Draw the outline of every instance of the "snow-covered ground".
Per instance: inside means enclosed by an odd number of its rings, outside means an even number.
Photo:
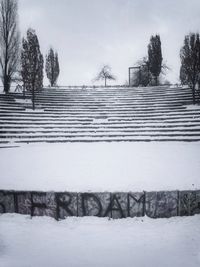
[[[70,218],[66,220],[58,222],[48,218],[37,218],[29,219],[31,217],[15,215],[2,215],[0,218],[0,267],[106,267],[128,267],[132,266],[137,267],[200,267],[200,216],[189,217],[187,218],[179,217],[168,219],[159,219],[155,220],[147,218],[137,219],[112,220],[96,218]]]
[[[162,143],[156,142],[145,143],[90,143],[47,144],[25,145],[17,148],[7,149],[0,149],[0,189],[22,190],[75,191],[79,191],[83,192],[90,191],[126,191],[177,190],[185,190],[200,189],[200,142],[195,143],[173,142]]]
[[[106,218],[70,218],[58,222],[50,218],[40,217],[30,219],[30,217],[13,214],[0,215],[0,267],[108,267],[157,267],[200,267],[200,216],[188,217],[181,217],[154,220],[146,217],[142,218],[115,220],[110,220]],[[0,189],[63,191],[112,191],[177,190],[200,189],[200,143],[169,142],[165,143],[153,142],[147,143],[88,143],[46,144],[24,145],[20,147],[0,149]]]

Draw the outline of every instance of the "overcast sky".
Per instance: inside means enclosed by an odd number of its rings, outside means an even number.
[[[95,77],[100,67],[104,64],[109,64],[112,68],[113,72],[117,77],[117,83],[124,83],[128,78],[128,67],[147,54],[147,47],[151,35],[159,33],[161,37],[163,57],[172,71],[168,73],[168,78],[175,82],[178,79],[180,66],[179,53],[185,35],[192,31],[196,32],[200,30],[200,0],[19,0],[19,5],[20,27],[23,36],[29,26],[35,29],[40,42],[42,53],[46,55],[47,49],[51,46],[57,50],[59,55],[61,71],[59,81],[59,85],[80,84],[91,84],[91,80]]]

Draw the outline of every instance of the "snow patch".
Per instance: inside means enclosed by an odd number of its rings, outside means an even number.
[[[31,108],[26,108],[25,112],[29,112],[36,113],[44,112],[44,109],[37,108],[34,110]],[[31,116],[30,118],[32,118]]]
[[[187,110],[199,110],[200,112],[200,105],[190,105],[186,106]]]
[[[15,101],[16,103],[23,104],[32,104],[32,101],[29,99],[22,99],[16,98]]]

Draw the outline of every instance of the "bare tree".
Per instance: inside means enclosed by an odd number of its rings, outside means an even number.
[[[7,93],[9,92],[11,83],[16,72],[18,67],[19,61],[20,40],[20,36],[18,28],[18,7],[17,0],[1,0],[0,3],[0,62],[1,74],[1,78],[4,88],[4,92]]]
[[[111,72],[111,67],[108,65],[104,65],[101,69],[96,78],[95,77],[95,81],[104,80],[105,82],[105,88],[107,85],[107,80],[116,80],[116,78]]]

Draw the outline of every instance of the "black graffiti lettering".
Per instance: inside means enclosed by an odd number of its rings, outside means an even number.
[[[196,192],[192,192],[190,196],[190,204],[191,208],[190,209],[190,213],[189,215],[199,214],[200,212],[200,203],[198,198]]]
[[[60,208],[64,209],[70,216],[75,216],[75,215],[71,209],[69,207],[72,202],[72,198],[70,194],[64,193],[56,193],[56,202],[57,210],[56,215],[58,220],[60,217]],[[68,197],[68,201],[64,200],[65,195],[66,196]]]
[[[119,218],[139,216],[141,217],[145,215],[154,218],[168,218],[174,216],[188,216],[200,213],[200,190],[192,191],[174,191],[150,192],[106,193],[70,193],[65,192],[61,193],[47,192],[13,191],[0,190],[0,214],[9,213],[31,214],[31,216],[42,216],[44,215],[53,217],[57,219],[63,219],[67,216],[93,216]]]
[[[15,191],[14,196],[14,205],[15,213],[19,213],[18,199],[18,195],[21,193],[18,192],[17,194]]]
[[[110,203],[105,213],[104,217],[107,217],[111,211],[111,215],[112,213],[112,211],[118,211],[120,213],[121,217],[121,218],[125,218],[122,208],[116,195],[114,195],[116,194],[112,195]]]
[[[6,209],[4,204],[2,203],[0,203],[0,213],[6,213]]]
[[[141,202],[143,205],[143,209],[142,216],[145,216],[145,193],[142,195],[137,199],[134,195],[129,193],[127,197],[128,198],[127,201],[127,205],[128,217],[130,217],[130,213],[131,209],[130,203],[131,199],[134,200],[135,203],[139,205]]]
[[[31,196],[30,192],[18,191],[19,192],[14,192],[14,208],[16,213],[25,214],[30,214],[31,212]]]
[[[0,213],[6,213],[6,208],[3,202],[0,202]],[[0,191],[0,195],[1,193],[4,197],[5,195],[6,194],[2,191]]]
[[[40,198],[42,200],[44,198],[46,198],[46,193],[40,193],[34,192],[36,193],[31,193],[31,216],[34,216],[34,212],[36,208],[43,210],[47,209],[47,207],[46,203],[38,202],[34,202],[34,197]]]
[[[84,193],[82,194],[81,195],[81,205],[83,216],[89,216],[86,206],[86,203],[90,201],[88,200],[93,200],[97,205],[97,213],[92,216],[95,216],[100,217],[102,213],[102,206],[101,202],[98,197],[94,194],[88,193]]]
[[[180,199],[181,203],[182,212],[181,210],[181,216],[190,216],[191,214],[191,206],[190,197],[190,193],[185,193],[182,197],[181,201]]]
[[[16,212],[15,209],[15,205],[14,192],[12,191],[0,191],[0,194],[2,194],[3,199],[1,203],[0,204],[0,213],[11,213]]]

